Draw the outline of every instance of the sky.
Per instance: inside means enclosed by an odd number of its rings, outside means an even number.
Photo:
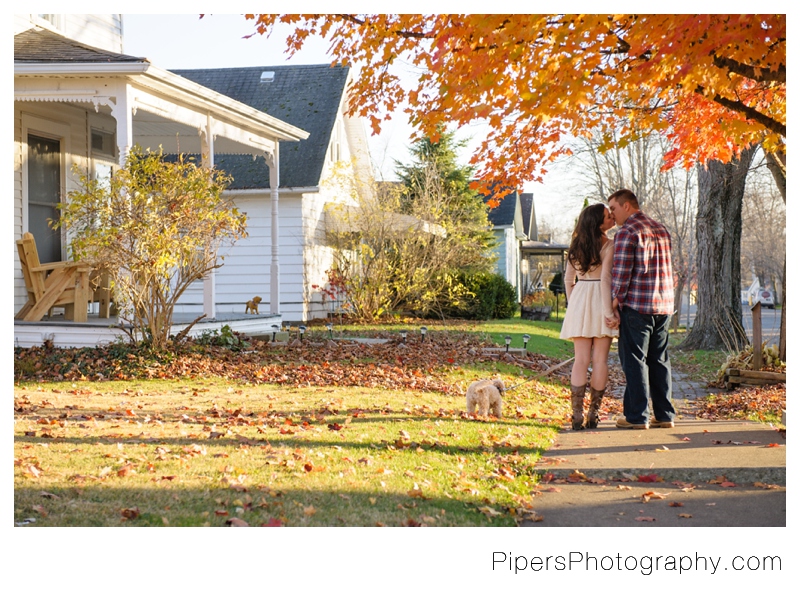
[[[317,38],[310,38],[302,50],[289,61],[284,53],[286,29],[277,31],[269,38],[259,35],[245,39],[254,29],[251,21],[247,21],[242,15],[210,14],[202,18],[197,14],[123,14],[124,53],[149,59],[156,66],[163,69],[240,67],[314,64],[329,63],[330,59],[326,52],[329,43]],[[576,218],[584,198],[573,193],[567,171],[553,169],[545,178],[544,183],[529,182],[520,190],[533,193],[538,222],[549,221],[553,224],[561,224]],[[369,136],[371,156],[384,179],[391,179],[394,161],[408,162],[411,130],[402,112],[396,111],[389,122],[385,123],[379,136]],[[457,137],[469,142],[462,154],[462,161],[466,164],[471,151],[481,139],[481,127],[458,129]]]

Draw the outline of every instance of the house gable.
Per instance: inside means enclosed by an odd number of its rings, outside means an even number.
[[[309,132],[309,137],[303,141],[280,144],[280,187],[316,187],[320,184],[328,151],[345,91],[349,68],[326,65],[307,65],[303,66],[273,66],[238,68],[173,70],[179,75]],[[231,189],[256,189],[269,187],[268,167],[264,159],[235,155],[219,155],[214,163],[234,177]],[[274,73],[270,82],[261,82],[262,75],[265,71]]]
[[[538,240],[538,226],[537,222],[534,202],[532,193],[520,193],[520,203],[524,228],[523,230],[528,240],[534,241]]]

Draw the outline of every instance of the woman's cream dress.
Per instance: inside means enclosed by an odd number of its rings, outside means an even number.
[[[611,277],[613,262],[613,241],[609,240],[600,250],[601,264],[591,269],[586,273],[579,273],[568,260],[565,282],[568,304],[560,335],[562,339],[605,337],[616,337],[619,333],[617,329],[610,329],[605,324],[605,317],[613,315],[611,307]]]

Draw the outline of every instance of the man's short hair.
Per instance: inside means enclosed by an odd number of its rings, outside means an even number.
[[[627,189],[620,189],[615,192],[608,197],[608,201],[614,199],[621,205],[625,203],[630,203],[634,208],[638,209],[639,207],[638,199],[633,192]]]

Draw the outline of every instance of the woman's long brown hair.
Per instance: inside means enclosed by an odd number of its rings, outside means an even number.
[[[600,253],[602,232],[600,228],[604,221],[606,208],[605,204],[594,204],[583,209],[579,216],[577,224],[573,234],[568,254],[568,259],[579,272],[586,273],[602,263]]]

